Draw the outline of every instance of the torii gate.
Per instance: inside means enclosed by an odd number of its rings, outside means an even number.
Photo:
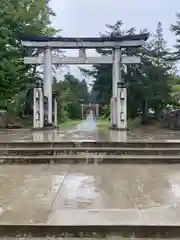
[[[112,88],[111,109],[111,127],[115,129],[123,130],[127,130],[127,91],[126,87],[122,78],[121,72],[122,64],[139,64],[141,61],[140,57],[136,56],[127,56],[121,55],[121,49],[124,48],[141,47],[148,38],[149,34],[141,34],[137,35],[129,35],[118,37],[92,37],[82,38],[68,37],[69,38],[62,37],[57,37],[39,36],[41,37],[24,36],[21,40],[23,46],[30,48],[40,48],[44,50],[44,56],[32,57],[24,57],[24,64],[38,64],[44,65],[44,96],[46,96],[48,100],[48,124],[51,125],[53,124],[52,119],[52,64],[91,64],[112,64],[113,70]],[[70,57],[52,56],[52,49],[79,49],[79,57]],[[112,49],[112,56],[86,57],[86,49]],[[40,116],[42,120],[39,122],[43,123],[44,116]],[[34,127],[38,126],[35,123],[36,119],[34,117]],[[42,115],[44,111],[40,110],[41,115]],[[40,126],[41,127],[45,126],[42,123]],[[40,104],[41,107],[44,104]]]
[[[84,118],[84,112],[85,108],[89,110],[92,109],[90,110],[94,109],[95,117],[97,118],[99,115],[99,104],[94,104],[90,103],[88,104],[81,104],[82,115],[81,113],[82,117],[82,121]]]

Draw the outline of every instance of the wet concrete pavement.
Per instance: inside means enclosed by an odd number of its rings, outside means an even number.
[[[80,240],[78,239],[85,240],[95,240],[93,239],[100,240],[144,240],[144,238],[135,238],[133,237],[123,238],[119,236],[109,236],[111,237],[101,238],[70,238],[72,237],[65,238],[60,237],[55,238],[51,237],[39,238],[24,237],[20,237],[12,238],[11,237],[5,238],[0,238],[0,240],[15,240],[13,239],[19,240],[17,239],[22,240],[32,240],[30,239],[37,240],[55,240],[53,239],[58,240]],[[166,238],[161,238],[157,237],[159,238],[146,238],[146,240],[152,240],[156,239],[161,240],[166,240]],[[175,238],[172,239],[176,240]],[[177,240],[179,240],[178,237]]]
[[[95,224],[99,225],[104,224],[146,224],[150,225],[154,224],[163,225],[161,224],[176,225],[180,224],[180,165],[166,165],[161,165],[35,165],[4,165],[0,167],[0,224],[45,224],[66,225]]]
[[[34,131],[30,129],[14,130],[0,130],[0,142],[13,142],[11,141],[25,142],[34,141],[32,142],[53,141],[71,141],[75,142],[84,141],[107,141],[122,142],[130,140],[139,141],[149,140],[150,141],[156,140],[169,141],[180,141],[180,131],[173,131],[153,128],[147,127],[148,128],[136,129],[129,131],[114,131],[106,129],[107,130],[97,130],[99,129],[90,130],[84,129],[80,130],[76,128],[68,131],[64,132],[58,130],[54,130]]]
[[[120,165],[100,165],[96,164],[90,165],[80,164],[74,165],[0,165],[0,224],[27,224],[31,225],[36,224],[65,225],[124,225],[180,225],[180,164],[166,165],[167,164],[157,165],[132,165],[128,164]],[[72,129],[65,133],[57,130],[48,131],[16,130],[0,131],[0,142],[5,141],[32,141],[36,142],[45,141],[115,141],[119,142],[131,140],[140,141],[148,140],[179,141],[180,137],[180,132],[163,130],[154,128],[148,129],[144,128],[140,129],[136,129],[130,132],[119,132],[107,130],[97,130],[93,122],[90,120]],[[120,239],[120,237],[111,237],[105,239]],[[77,240],[76,237],[68,240]]]
[[[104,129],[98,129],[96,126],[96,122],[92,114],[89,114],[85,120],[81,121],[78,125],[67,131],[53,130],[49,130],[35,131],[31,129],[26,129],[4,130],[0,130],[0,142],[5,141],[20,141],[18,142],[25,141],[41,142],[44,141],[71,141],[75,142],[84,141],[107,141],[122,142],[130,140],[141,141],[147,140],[151,141],[155,140],[172,141],[180,141],[180,131],[176,131],[161,129],[157,128],[157,126],[146,126],[129,131],[119,131],[109,130],[108,127]]]
[[[133,237],[123,238],[119,236],[109,236],[111,237],[101,238],[78,238],[72,237],[74,238],[69,237],[67,238],[61,237],[57,238],[59,237],[53,238],[54,237],[50,238],[52,237],[39,238],[33,237],[34,238],[28,237],[19,237],[13,238],[15,237],[11,238],[12,237],[4,238],[5,237],[1,238],[0,239],[1,240],[15,240],[13,239],[19,240],[17,239],[22,240],[32,240],[30,239],[37,240],[55,240],[53,239],[58,240],[80,240],[78,239],[85,240],[95,240],[93,239],[100,240],[144,240],[144,238],[135,238]],[[161,238],[157,237],[159,238],[146,238],[146,240],[152,240],[156,239],[161,240],[166,240],[166,238]],[[175,238],[172,239],[176,240]],[[176,239],[178,240],[178,238]]]
[[[71,141],[75,142],[84,141],[105,141],[122,142],[130,140],[141,141],[147,140],[151,141],[155,140],[172,141],[180,141],[180,131],[175,131],[160,129],[156,126],[142,126],[139,128],[129,131],[116,131],[108,129],[108,125],[105,129],[98,129],[97,127],[96,120],[93,116],[93,112],[90,112],[87,116],[85,120],[81,121],[78,125],[73,127],[67,131],[59,130],[49,130],[35,131],[31,129],[26,129],[4,130],[0,130],[0,142],[7,141],[5,142],[19,141],[17,142],[31,141],[35,142],[50,141],[48,142],[57,141]]]

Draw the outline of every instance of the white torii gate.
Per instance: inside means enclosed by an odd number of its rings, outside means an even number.
[[[97,64],[112,64],[113,70],[112,88],[111,109],[111,127],[115,129],[123,130],[127,130],[127,90],[121,75],[122,64],[139,64],[141,61],[140,57],[136,56],[127,56],[121,55],[121,49],[124,48],[141,47],[148,38],[149,34],[142,34],[138,35],[130,35],[119,37],[106,37],[84,38],[75,38],[53,37],[48,37],[44,36],[38,37],[30,37],[26,36],[21,39],[22,45],[29,48],[40,48],[44,50],[44,56],[32,57],[24,57],[24,64],[38,64],[44,65],[44,94],[48,99],[48,124],[52,125],[52,64]],[[70,57],[52,56],[52,49],[79,49],[79,57]],[[112,49],[112,55],[110,56],[86,57],[86,49],[98,49],[96,48],[105,49]],[[39,111],[43,113],[45,111]]]
[[[99,104],[94,104],[90,103],[88,104],[81,104],[82,115],[81,113],[82,117],[82,121],[84,118],[84,108],[93,108],[94,106],[95,110],[95,117],[97,118],[99,115]]]

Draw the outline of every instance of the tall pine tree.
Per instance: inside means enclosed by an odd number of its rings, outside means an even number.
[[[23,64],[23,57],[28,54],[35,54],[35,52],[31,50],[28,51],[22,48],[20,40],[21,35],[31,35],[35,36],[40,35],[54,35],[57,31],[51,27],[51,23],[50,18],[54,14],[49,5],[49,0],[21,0],[17,1],[11,0],[2,0],[0,3],[0,56],[1,60],[0,65],[0,103],[1,107],[6,106],[9,100],[11,100],[15,95],[19,93],[23,90],[27,89],[34,83],[36,76],[36,67],[33,68],[29,66]]]

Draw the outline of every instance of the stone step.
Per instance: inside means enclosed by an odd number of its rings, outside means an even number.
[[[0,164],[9,164],[13,163],[20,164],[26,164],[30,163],[35,164],[55,163],[64,164],[75,164],[79,163],[90,164],[94,163],[101,164],[112,164],[110,163],[121,164],[127,163],[136,164],[150,164],[148,163],[156,164],[165,163],[167,164],[180,163],[180,155],[126,155],[103,155],[84,154],[80,155],[55,155],[47,156],[49,155],[25,156],[22,155],[18,156],[0,156]]]
[[[131,237],[126,238],[118,236],[114,236],[98,237],[66,237],[53,237],[47,236],[42,238],[40,237],[31,237],[27,235],[28,236],[25,235],[21,236],[16,236],[16,238],[12,237],[0,237],[0,240],[143,240],[143,239],[147,240],[146,238],[137,238]],[[158,240],[166,240],[163,238],[158,238]],[[177,238],[173,238],[173,240],[180,240]],[[153,240],[151,239],[149,239],[148,240],[149,240]]]
[[[124,239],[122,238],[129,239],[148,239],[152,238],[157,239],[166,238],[173,239],[175,238],[180,239],[180,225],[172,225],[174,224],[166,225],[155,225],[157,224],[151,225],[135,224],[123,225],[115,224],[109,225],[105,224],[93,225],[59,225],[33,224],[27,225],[11,225],[5,224],[0,226],[0,236],[7,240],[9,236],[10,237],[18,239],[31,239],[35,238],[48,239],[53,238],[61,240],[66,239],[73,240],[73,237],[76,237],[80,239],[87,239],[85,238],[92,239],[90,238],[96,239],[100,238],[101,239]]]
[[[26,156],[26,155],[30,156],[45,155],[51,156],[52,155],[71,155],[69,156],[83,154],[88,155],[86,154],[97,155],[121,155],[125,154],[130,155],[179,155],[180,153],[180,148],[155,148],[143,147],[145,148],[139,147],[141,148],[135,147],[137,148],[129,147],[85,147],[61,147],[63,148],[57,147],[50,147],[46,148],[38,147],[29,148],[25,147],[20,147],[22,148],[3,148],[5,149],[0,148],[0,156],[8,155],[9,156],[17,156],[21,155]]]
[[[91,237],[93,238],[85,237],[49,237],[47,236],[42,238],[40,237],[34,237],[26,236],[22,235],[24,236],[19,236],[15,238],[13,237],[0,237],[0,240],[156,240],[154,239],[163,240],[167,240],[167,238],[159,238],[157,235],[157,238],[144,238],[130,237],[126,238],[126,237],[117,236],[109,235],[111,236],[101,237]],[[173,238],[173,240],[179,240],[179,238]]]
[[[42,238],[40,237],[36,237],[24,236],[25,235],[17,237],[16,238],[12,237],[0,237],[0,240],[144,240],[142,239],[147,240],[147,238],[137,238],[131,237],[126,238],[118,236],[112,236],[114,235],[100,238],[102,237],[91,237],[93,238],[85,237],[49,237],[47,236]],[[163,238],[162,238],[158,238],[158,240],[167,240]],[[179,240],[179,238],[173,238],[173,240]],[[148,238],[148,240],[153,240],[155,240],[151,238],[151,239]]]
[[[28,141],[17,142],[19,141],[13,142],[0,142],[0,149],[9,148],[59,148],[72,147],[70,148],[77,147],[83,147],[87,148],[88,147],[100,147],[98,148],[105,147],[103,148],[112,147],[116,148],[114,147],[122,148],[126,147],[133,148],[167,148],[165,147],[172,148],[180,148],[180,140],[157,141],[150,141],[147,140],[143,141],[137,141],[117,142],[96,142],[91,141],[63,142],[36,142]]]

